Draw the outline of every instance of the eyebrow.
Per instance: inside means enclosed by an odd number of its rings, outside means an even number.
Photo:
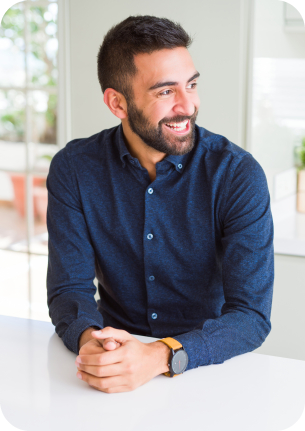
[[[171,81],[167,81],[165,82],[158,82],[149,88],[149,91],[152,90],[162,87],[167,86],[173,86],[178,85],[178,82]],[[192,81],[200,76],[200,74],[201,73],[197,72],[189,79],[188,79],[187,83],[188,83]]]

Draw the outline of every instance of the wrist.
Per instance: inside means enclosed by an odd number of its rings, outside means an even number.
[[[80,351],[81,347],[89,341],[93,339],[93,337],[91,335],[92,332],[97,330],[96,328],[90,327],[83,331],[79,338],[79,349]]]
[[[154,349],[155,353],[155,361],[157,368],[157,375],[162,374],[169,371],[169,367],[168,366],[170,354],[170,349],[167,345],[162,342],[158,341],[156,341],[152,343],[151,344]]]

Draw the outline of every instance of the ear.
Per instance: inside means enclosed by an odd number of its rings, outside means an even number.
[[[121,119],[123,119],[127,117],[127,105],[125,97],[122,94],[115,90],[110,88],[107,88],[104,93],[104,102],[108,107],[112,113],[116,116]]]

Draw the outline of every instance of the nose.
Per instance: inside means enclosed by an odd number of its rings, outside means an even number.
[[[194,97],[190,94],[185,91],[181,91],[177,92],[175,103],[175,106],[173,107],[173,111],[178,115],[192,116],[194,114],[195,110]]]

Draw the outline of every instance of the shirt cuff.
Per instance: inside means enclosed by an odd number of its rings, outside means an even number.
[[[62,339],[66,347],[70,350],[78,355],[79,351],[79,339],[81,335],[84,331],[90,327],[96,327],[103,330],[103,325],[92,319],[86,317],[82,317],[77,319],[71,324],[70,324],[68,328],[63,335]]]
[[[195,330],[172,337],[181,343],[186,352],[188,356],[188,363],[187,367],[185,371],[205,365],[209,365],[213,363],[211,358],[209,345],[207,340],[203,338],[202,330]]]

